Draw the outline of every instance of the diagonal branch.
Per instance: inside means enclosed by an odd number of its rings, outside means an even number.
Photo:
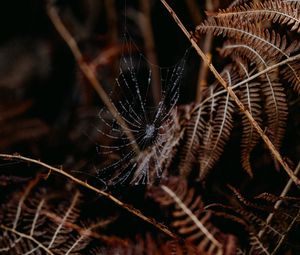
[[[128,127],[126,123],[122,118],[118,111],[111,101],[109,97],[103,88],[101,84],[97,78],[94,72],[85,60],[74,38],[67,29],[59,16],[57,11],[55,7],[49,4],[47,7],[47,11],[48,15],[57,31],[69,47],[72,52],[74,57],[77,62],[79,67],[101,99],[107,108],[113,116],[117,121],[120,126],[122,127],[128,138],[132,142],[132,146],[136,154],[138,155],[140,151],[138,146],[133,135]]]
[[[59,174],[84,187],[95,192],[96,193],[110,200],[116,204],[130,213],[136,216],[142,220],[152,225],[156,228],[160,230],[167,235],[172,238],[177,239],[178,237],[165,226],[163,224],[159,223],[154,219],[146,216],[141,212],[137,209],[119,200],[115,197],[108,193],[98,189],[95,187],[89,184],[85,181],[78,179],[62,169],[56,168],[52,166],[38,160],[22,156],[18,154],[0,154],[0,158],[7,160],[11,160],[16,159],[23,161],[32,163],[43,167],[49,169],[50,173],[52,171]]]
[[[171,15],[177,24],[189,40],[196,51],[201,58],[221,84],[226,90],[242,112],[246,115],[249,120],[251,124],[256,130],[262,138],[265,143],[273,155],[276,160],[280,163],[286,172],[294,182],[296,185],[300,186],[300,181],[289,166],[283,159],[273,144],[256,121],[251,114],[242,103],[234,92],[232,87],[228,86],[227,82],[225,81],[200,48],[190,32],[185,28],[183,24],[178,17],[171,7],[169,6],[165,0],[160,0],[165,7]]]

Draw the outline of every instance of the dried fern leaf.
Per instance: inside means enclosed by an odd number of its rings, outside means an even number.
[[[173,226],[175,227],[179,227],[178,233],[186,235],[190,235],[190,238],[187,238],[194,241],[196,237],[204,235],[206,239],[207,238],[208,238],[214,247],[213,251],[214,250],[218,252],[214,254],[223,254],[219,252],[222,248],[222,246],[220,242],[216,240],[213,234],[208,230],[206,226],[209,215],[207,214],[206,214],[199,220],[197,216],[192,213],[192,212],[174,192],[166,186],[162,186],[162,188],[166,193],[172,197],[177,204],[180,209],[183,210],[188,217],[184,220],[173,221]],[[193,234],[193,232],[197,230],[202,232],[196,234]],[[197,246],[201,246],[201,243]]]
[[[88,245],[93,237],[97,236],[101,240],[108,243],[114,242],[114,238],[109,239],[105,238],[98,234],[91,232],[94,228],[103,226],[111,221],[100,221],[87,227],[81,227],[77,224],[80,213],[78,206],[80,202],[80,193],[76,190],[69,201],[62,200],[57,196],[49,196],[46,189],[34,187],[38,181],[30,181],[23,192],[15,192],[7,204],[2,206],[1,211],[2,217],[0,217],[0,254],[44,254],[59,255],[86,254]],[[59,203],[54,208],[55,201]]]
[[[241,22],[246,22],[253,21],[258,22],[268,20],[274,22],[272,23],[286,24],[290,27],[291,31],[300,32],[300,14],[299,9],[300,5],[299,2],[294,2],[278,0],[270,0],[261,2],[255,1],[248,4],[244,4],[238,5],[228,8],[224,10],[220,10],[214,17],[224,19],[237,19]]]
[[[295,72],[299,74],[300,74],[300,65],[299,61],[292,61],[289,66],[284,67],[281,71],[282,76],[283,74],[284,79],[288,81],[288,82],[292,84],[292,86],[297,93],[300,94],[300,83],[297,76],[294,75]],[[291,66],[292,68],[289,67]]]
[[[200,172],[199,174],[201,179],[203,179],[218,160],[222,153],[225,145],[229,139],[233,125],[233,120],[234,106],[232,101],[228,93],[226,96],[219,98],[216,104],[215,116],[212,117],[210,122],[206,124],[206,129],[203,136],[202,141],[202,145],[199,154]],[[235,77],[231,77],[229,69],[225,68],[224,74],[229,86],[233,85]]]
[[[250,162],[250,155],[253,149],[258,142],[260,138],[259,134],[255,131],[253,127],[245,115],[242,115],[242,125],[243,127],[241,145],[241,159],[242,165],[246,172],[251,176],[253,176],[253,174]],[[256,82],[246,83],[241,89],[240,87],[241,93],[241,101],[243,104],[248,109],[250,113],[260,126],[262,125],[262,120],[261,116],[262,114],[261,99],[261,95],[259,86],[260,84]],[[244,71],[244,78],[249,77],[249,73],[245,64],[241,61],[238,61],[241,70]]]
[[[232,207],[233,212],[238,215],[241,219],[249,234],[249,241],[251,248],[247,254],[275,254],[286,240],[288,234],[294,225],[299,221],[300,211],[299,206],[297,206],[298,202],[292,198],[292,200],[283,198],[289,205],[282,206],[282,208],[274,209],[274,201],[282,198],[273,196],[275,195],[265,194],[257,196],[259,203],[257,201],[251,202],[246,199],[235,189],[231,187],[240,205]],[[266,213],[271,213],[273,216],[270,221],[266,216]]]
[[[217,36],[221,35],[221,36],[241,41],[256,48],[265,47],[270,50],[269,54],[272,55],[282,55],[288,57],[291,50],[286,44],[286,40],[272,30],[270,31],[266,29],[261,29],[254,24],[250,23],[245,24],[241,23],[236,20],[233,21],[229,19],[222,19],[210,18],[200,25],[196,27],[196,33],[204,33],[211,32]]]
[[[214,89],[209,87],[207,95],[211,98],[204,104],[200,104],[193,109],[190,117],[185,127],[185,135],[184,139],[185,139],[183,147],[181,151],[182,157],[180,161],[179,168],[181,176],[187,176],[191,172],[193,164],[197,161],[200,148],[203,143],[203,136],[208,124],[208,118],[213,116],[215,111],[216,103],[214,96]]]
[[[294,40],[290,45],[287,45],[287,41],[284,35],[282,37],[277,33],[272,30],[262,29],[258,26],[252,21],[246,18],[247,22],[241,22],[239,18],[231,17],[225,17],[214,18],[212,17],[196,28],[196,33],[201,33],[212,32],[216,35],[221,35],[228,38],[232,39],[232,42],[241,42],[251,48],[255,48],[257,52],[262,51],[260,55],[264,56],[263,59],[272,59],[276,62],[280,61],[280,59],[289,57],[291,53],[298,49],[299,45],[298,41]],[[299,73],[295,67],[291,64],[287,64],[287,68],[289,68],[289,77],[293,80],[293,84],[295,91],[299,93],[300,79]],[[292,10],[296,13],[299,17],[299,8]],[[298,18],[296,23],[299,30]]]
[[[199,254],[231,254],[232,250],[235,250],[236,245],[234,239],[231,239],[229,235],[222,234],[211,222],[211,213],[207,211],[204,211],[203,203],[201,197],[197,196],[194,189],[188,187],[186,180],[181,179],[174,177],[167,179],[160,187],[153,187],[148,194],[150,194],[154,199],[162,205],[169,206],[175,203],[175,207],[172,213],[173,218],[172,221],[172,226],[177,229],[178,233],[184,237],[189,242],[191,242],[197,246]],[[228,243],[224,240],[228,240]]]
[[[256,115],[263,112],[259,108],[259,93],[265,96],[265,112],[267,116],[267,121],[266,128],[270,131],[269,135],[276,148],[279,149],[285,132],[285,128],[288,110],[287,109],[286,96],[283,89],[283,85],[278,83],[278,74],[276,70],[262,75],[258,81],[261,85],[256,86],[256,91],[255,98],[257,110],[253,111],[253,117],[262,125],[262,120]],[[258,69],[265,69],[272,65],[273,61],[273,57],[268,57],[268,55],[261,50],[238,42],[235,44],[228,41],[220,51],[223,56],[229,56],[241,66],[239,59],[246,59],[251,63],[255,63]],[[251,176],[250,165],[247,163],[249,154],[242,150],[243,166]],[[242,99],[245,106],[249,107],[249,95],[247,100],[246,96],[246,101]],[[247,95],[247,90],[242,92],[242,95]],[[255,144],[252,146],[248,143],[251,150]],[[245,78],[250,77],[247,73]],[[255,141],[258,142],[258,136]],[[246,124],[247,120],[243,123]],[[252,128],[250,127],[250,133]],[[244,148],[247,149],[246,145]]]

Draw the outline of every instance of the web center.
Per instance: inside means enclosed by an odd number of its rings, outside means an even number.
[[[154,124],[147,124],[145,130],[145,138],[146,138],[148,139],[153,137],[155,131],[155,127]]]

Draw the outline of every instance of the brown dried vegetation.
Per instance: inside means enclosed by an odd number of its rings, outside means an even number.
[[[300,71],[300,2],[287,0],[252,0],[229,1],[207,0],[200,4],[196,0],[172,1],[173,11],[166,1],[137,1],[95,0],[79,1],[49,1],[45,4],[32,2],[39,25],[31,30],[18,24],[21,30],[3,34],[6,38],[0,46],[0,158],[0,254],[95,254],[177,254],[200,255],[266,254],[299,254],[299,235],[300,207],[298,174],[300,149],[300,117],[299,113]],[[193,32],[188,32],[178,17],[191,24]],[[189,44],[194,47],[199,56],[194,53]],[[124,30],[125,36],[117,36]]]

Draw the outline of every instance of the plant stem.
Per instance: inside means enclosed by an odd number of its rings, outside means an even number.
[[[233,90],[233,88],[229,86],[209,60],[202,50],[201,50],[196,41],[193,37],[193,35],[189,33],[176,14],[173,10],[167,3],[165,0],[160,0],[165,7],[173,18],[177,24],[189,40],[199,56],[203,59],[204,63],[208,66],[211,71],[228,93],[233,100],[235,101],[241,112],[245,114],[249,120],[251,124],[256,130],[262,138],[265,143],[273,155],[276,160],[281,164],[283,168],[293,181],[296,185],[300,186],[300,181],[289,166],[283,159],[280,154],[275,147],[268,137],[250,113],[245,107],[239,99]]]
[[[48,4],[47,11],[48,15],[50,18],[54,26],[69,47],[75,58],[81,70],[95,90],[109,111],[111,113],[118,123],[123,129],[128,138],[131,142],[133,148],[136,154],[138,155],[140,151],[138,146],[133,135],[127,125],[114,105],[98,80],[94,72],[85,60],[74,38],[67,29],[60,18],[55,7]]]
[[[32,163],[43,167],[49,170],[49,174],[51,174],[51,171],[55,172],[71,180],[75,183],[80,185],[110,200],[122,208],[146,222],[152,225],[156,228],[160,230],[167,235],[172,238],[177,239],[178,237],[165,226],[160,223],[156,222],[156,220],[148,217],[143,214],[137,209],[119,200],[115,197],[108,193],[98,189],[95,187],[89,184],[85,181],[78,179],[62,169],[57,168],[35,159],[30,158],[22,156],[18,154],[0,154],[0,158],[7,160],[17,159],[23,161]]]

